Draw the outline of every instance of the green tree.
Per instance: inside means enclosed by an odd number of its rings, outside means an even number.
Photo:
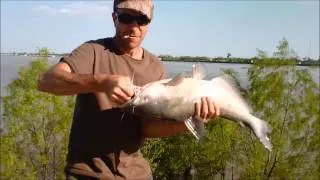
[[[257,57],[260,59],[264,59],[268,58],[268,53],[267,52],[262,50],[258,48],[256,49],[257,53]]]
[[[48,48],[46,47],[39,48],[38,46],[37,50],[39,55],[44,57],[48,57],[49,53],[50,53]]]
[[[274,149],[270,153],[264,148],[251,131],[236,124],[220,118],[206,126],[208,133],[206,139],[201,142],[197,142],[188,133],[176,136],[148,141],[144,147],[143,152],[152,164],[156,179],[171,179],[177,175],[181,175],[186,168],[192,166],[196,168],[199,179],[281,179],[318,179],[320,170],[319,162],[320,158],[319,150],[320,146],[320,108],[319,104],[320,94],[319,84],[314,81],[308,70],[297,67],[292,51],[288,51],[289,43],[285,38],[279,44],[273,58],[269,58],[265,52],[258,50],[258,60],[248,70],[249,88],[241,88],[237,72],[231,69],[223,70],[235,80],[234,85],[240,87],[242,93],[253,107],[254,114],[268,122],[272,127],[271,141]]]
[[[292,55],[292,51],[288,51],[289,47],[288,43],[284,38],[277,47],[277,50],[274,54],[276,59],[263,57],[261,61],[257,61],[249,70],[249,75],[250,87],[248,90],[249,97],[253,103],[254,111],[270,123],[273,128],[271,140],[274,147],[272,152],[267,155],[260,150],[256,148],[250,152],[245,172],[244,177],[257,177],[261,179],[278,178],[282,179],[284,178],[311,179],[319,177],[317,174],[317,170],[315,158],[320,153],[314,151],[315,144],[320,143],[317,139],[311,140],[320,129],[316,126],[320,123],[319,118],[320,109],[319,102],[313,100],[320,98],[319,91],[319,84],[313,81],[312,76],[308,71],[297,67]]]
[[[273,54],[274,58],[277,58],[285,60],[286,59],[297,59],[298,57],[296,52],[292,49],[290,49],[288,40],[284,37],[282,37],[284,38],[280,41],[278,47],[277,45],[277,49]]]
[[[2,98],[4,105],[4,131],[1,135],[1,148],[0,152],[1,168],[1,179],[63,179],[63,170],[65,163],[65,158],[67,150],[67,146],[70,123],[74,101],[73,97],[59,97],[36,91],[38,75],[48,68],[48,60],[38,59],[31,62],[29,67],[24,67],[20,69],[18,78],[12,81],[8,86],[8,95]]]

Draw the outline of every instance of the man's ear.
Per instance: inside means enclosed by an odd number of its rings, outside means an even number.
[[[117,19],[115,11],[114,13],[113,11],[112,16],[113,21],[115,28],[116,26],[116,19]]]
[[[117,17],[116,18],[116,13],[114,11],[112,14],[112,18],[114,22],[115,22],[115,21]]]

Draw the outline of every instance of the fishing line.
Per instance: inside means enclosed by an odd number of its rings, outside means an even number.
[[[135,74],[135,70],[134,69],[131,79],[131,86],[133,86],[134,82],[133,84]]]
[[[134,87],[133,83],[135,74],[135,70],[133,70],[133,73],[131,79],[131,85],[130,83],[131,89],[135,90],[134,89]],[[125,115],[125,113],[124,111],[121,117],[120,122],[122,121]],[[135,93],[134,94],[131,98],[134,97]]]
[[[120,121],[121,123],[125,115],[125,113],[124,111],[121,117]]]

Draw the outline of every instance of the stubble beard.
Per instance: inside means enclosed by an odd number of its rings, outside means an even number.
[[[132,41],[129,40],[130,36],[126,37],[121,35],[120,37],[118,34],[115,38],[116,42],[117,42],[117,46],[119,46],[118,49],[119,47],[122,51],[126,51],[134,49],[140,47],[142,40],[136,41],[136,40],[132,42]]]

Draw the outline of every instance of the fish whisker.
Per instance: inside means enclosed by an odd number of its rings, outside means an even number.
[[[120,122],[122,121],[124,117],[126,112],[123,112],[121,117]]]

